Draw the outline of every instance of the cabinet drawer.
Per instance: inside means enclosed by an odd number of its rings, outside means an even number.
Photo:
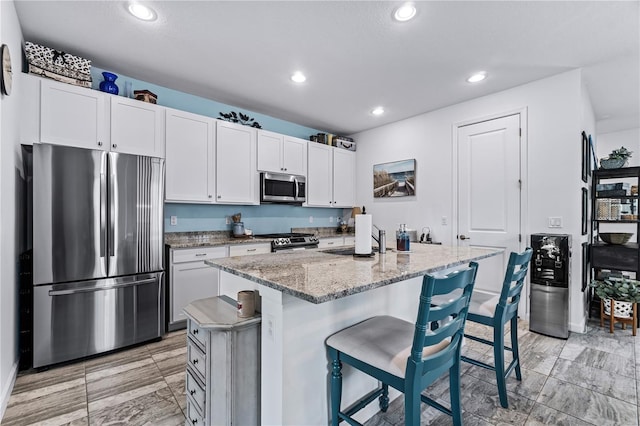
[[[172,255],[172,262],[175,263],[191,262],[196,261],[201,261],[209,259],[226,257],[226,247],[198,247],[200,248],[178,249],[174,249]]]
[[[205,351],[207,341],[208,337],[208,333],[206,330],[199,328],[197,324],[192,321],[188,321],[188,336],[196,342],[202,351]]]
[[[191,340],[187,340],[187,364],[195,373],[200,375],[200,379],[205,383],[206,371],[206,358],[204,352],[194,344]]]
[[[188,397],[187,400],[187,406],[186,415],[185,426],[204,426],[205,424],[203,416],[198,413],[195,404],[194,405]]]
[[[341,246],[345,243],[342,237],[337,237],[335,238],[323,238],[319,240],[318,248],[327,248]]]
[[[344,238],[344,244],[348,246],[355,245],[355,237],[353,236],[347,236],[345,237]]]
[[[190,369],[187,369],[186,374],[186,391],[187,397],[196,407],[201,414],[205,412],[205,398],[206,394],[204,388],[200,384],[193,374]]]
[[[260,244],[247,244],[233,245],[229,247],[229,254],[231,257],[236,256],[242,256],[260,254],[271,253],[271,243],[262,243]]]

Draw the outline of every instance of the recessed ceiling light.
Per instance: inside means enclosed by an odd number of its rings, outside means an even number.
[[[416,10],[415,6],[411,3],[406,3],[396,9],[394,13],[394,17],[397,21],[404,22],[409,20],[413,18],[416,14]]]
[[[486,72],[482,71],[484,72],[479,72],[472,75],[468,78],[467,79],[466,81],[470,83],[476,83],[481,81],[485,79],[487,76]]]
[[[132,3],[134,2],[128,4],[128,10],[131,14],[139,19],[146,21],[151,21],[156,19],[156,14],[154,10],[149,7],[144,5],[140,3]]]
[[[291,80],[297,83],[302,83],[306,81],[306,76],[301,72],[297,71],[291,76]]]
[[[383,107],[380,106],[375,108],[370,112],[374,115],[382,115],[385,111]]]

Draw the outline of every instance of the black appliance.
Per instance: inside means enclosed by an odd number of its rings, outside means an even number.
[[[295,204],[300,205],[306,201],[306,178],[303,176],[265,172],[260,174],[260,203],[276,203]]]
[[[566,339],[569,335],[568,326],[568,307],[570,274],[570,250],[571,240],[570,235],[562,234],[532,234],[531,239],[531,246],[533,250],[530,271],[531,292],[530,297],[530,330],[536,332],[547,335]]]
[[[271,244],[272,252],[288,250],[300,250],[317,248],[319,240],[314,234],[298,233],[276,233],[270,234],[256,235],[256,237],[272,239]]]

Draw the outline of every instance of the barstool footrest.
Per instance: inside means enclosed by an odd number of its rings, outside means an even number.
[[[486,339],[471,335],[465,334],[464,333],[464,337],[477,342],[483,343],[490,346],[494,346],[494,342]],[[503,349],[508,351],[513,352],[513,348],[504,345]]]
[[[452,416],[452,411],[434,400],[426,396],[421,394],[421,401],[426,404],[450,416]]]
[[[357,425],[361,424],[356,422],[350,418],[356,413],[365,407],[372,402],[381,395],[383,394],[383,388],[379,388],[372,391],[363,397],[353,405],[344,411],[340,413],[340,418],[346,421],[350,424]]]

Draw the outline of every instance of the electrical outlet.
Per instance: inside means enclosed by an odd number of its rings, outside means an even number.
[[[227,225],[231,224],[231,220],[230,216],[226,216],[225,219]]]
[[[329,219],[329,223],[333,223],[333,216],[330,216]]]
[[[309,223],[313,223],[313,216],[309,216]]]
[[[562,217],[549,217],[548,220],[548,227],[551,228],[561,228],[562,226]]]
[[[446,216],[442,216],[441,220],[441,224],[443,225],[447,225],[448,224],[448,220]]]
[[[170,223],[172,226],[176,226],[177,224],[177,216],[170,216]]]

